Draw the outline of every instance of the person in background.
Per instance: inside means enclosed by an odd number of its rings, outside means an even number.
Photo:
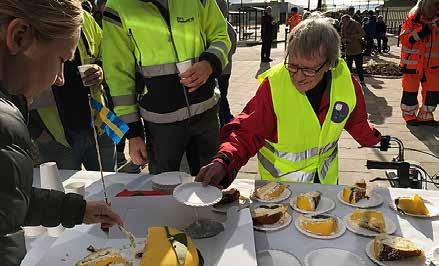
[[[359,10],[357,10],[352,18],[357,22],[361,24],[362,22],[362,18],[361,11]]]
[[[363,39],[362,39],[365,35],[364,31],[360,24],[354,20],[348,15],[344,15],[342,18],[341,36],[341,40],[343,44],[345,51],[346,58],[346,62],[351,72],[352,72],[352,66],[354,61],[355,63],[356,71],[362,86],[365,86],[363,66],[363,53],[362,45]]]
[[[326,18],[310,17],[294,28],[289,37],[287,55],[284,63],[274,66],[260,77],[261,84],[256,94],[247,104],[242,113],[235,117],[230,123],[223,127],[221,134],[222,143],[217,154],[211,163],[202,168],[195,180],[208,184],[225,187],[229,186],[238,170],[252,157],[258,153],[260,175],[263,180],[333,184],[338,183],[338,141],[344,128],[363,146],[373,146],[382,140],[381,134],[370,126],[367,120],[366,104],[360,85],[351,75],[348,68],[340,56],[340,36]]]
[[[88,171],[99,171],[100,169],[91,122],[91,114],[89,104],[89,94],[97,101],[104,105],[104,93],[101,86],[104,76],[101,66],[101,50],[102,32],[99,26],[88,12],[83,12],[84,21],[74,58],[64,63],[64,74],[65,82],[61,86],[54,84],[51,89],[34,99],[34,103],[31,107],[29,127],[30,133],[38,146],[41,162],[56,162],[59,169],[81,170],[83,166]],[[102,167],[103,171],[112,172],[116,170],[115,144],[111,138],[102,132],[98,138]],[[92,64],[82,78],[78,70],[79,65]]]
[[[273,39],[273,32],[276,24],[272,15],[272,10],[271,6],[267,6],[261,19],[261,36],[262,40],[261,55],[261,62],[271,62],[272,60],[270,57],[271,51],[271,47]]]
[[[290,15],[288,17],[286,25],[287,24],[289,28],[290,33],[291,32],[293,28],[299,24],[302,20],[302,18],[300,14],[298,13],[298,9],[297,7],[293,7],[292,6]]]
[[[419,0],[414,8],[410,11],[408,16],[402,26],[400,35],[401,43],[401,53],[400,66],[403,72],[402,83],[403,90],[401,102],[401,106],[402,116],[408,125],[432,125],[437,126],[438,122],[434,120],[433,114],[439,102],[439,1],[435,0]],[[422,86],[422,105],[419,109],[418,99],[419,84]]]
[[[387,26],[383,19],[383,16],[381,15],[377,17],[376,32],[376,36],[378,48],[378,52],[380,53],[385,50],[388,44],[388,39],[386,35],[387,30]]]
[[[228,34],[231,44],[231,48],[228,54],[228,59],[229,63],[225,68],[222,73],[217,79],[220,92],[221,96],[219,102],[219,111],[220,127],[230,122],[233,117],[231,113],[229,103],[227,97],[228,92],[229,84],[232,68],[232,57],[236,50],[237,46],[237,34],[232,25],[227,21],[228,30]],[[217,0],[217,3],[222,13],[226,20],[228,16],[228,9],[227,2],[223,0]]]
[[[374,43],[374,39],[376,36],[376,16],[375,16],[373,11],[369,11],[368,14],[369,18],[367,22],[365,23],[364,28],[365,34],[366,48],[364,53],[366,56],[370,56],[371,54]]]
[[[135,164],[143,166],[148,163],[149,173],[154,174],[170,171],[179,171],[184,152],[186,154],[191,174],[196,175],[201,167],[210,160],[216,151],[219,139],[218,103],[219,93],[216,89],[216,81],[227,64],[230,42],[227,32],[227,24],[215,0],[193,0],[185,1],[177,0],[159,1],[147,0],[143,1],[133,0],[124,1],[107,0],[103,21],[103,64],[107,82],[114,105],[114,111],[130,128],[126,135],[128,140],[130,158]]]
[[[73,60],[80,33],[83,16],[80,0],[1,0],[0,5],[0,143],[0,163],[1,175],[0,198],[0,265],[5,266],[18,266],[25,256],[26,250],[22,226],[35,226],[40,225],[51,227],[61,224],[68,229],[80,223],[104,223],[108,226],[115,224],[123,224],[120,218],[104,201],[86,202],[81,195],[32,187],[33,179],[33,166],[29,151],[31,140],[27,128],[28,106],[35,97],[55,84],[59,86],[64,84],[63,66],[66,61]]]

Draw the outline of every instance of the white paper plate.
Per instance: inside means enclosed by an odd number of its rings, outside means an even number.
[[[430,214],[431,215],[415,215],[417,214],[404,213],[397,210],[395,205],[394,201],[389,202],[389,204],[390,208],[397,212],[398,214],[416,217],[421,218],[430,218],[439,217],[439,205],[433,204],[433,203],[429,201],[424,199],[424,202],[427,209],[429,210]]]
[[[183,183],[187,183],[190,179],[192,175],[186,174],[188,173],[175,171],[173,172],[166,172],[153,176],[151,180],[153,184],[157,186],[158,187],[162,187],[177,186]]]
[[[239,209],[243,209],[249,207],[251,203],[250,199],[242,196],[240,196],[239,200],[234,202],[217,207],[212,207],[212,209],[213,211],[226,214],[227,212],[230,208],[235,206],[239,208]]]
[[[366,249],[366,253],[371,260],[375,263],[381,266],[425,266],[426,261],[426,257],[424,256],[412,257],[413,258],[404,259],[396,261],[380,261],[375,258],[373,250],[373,240],[372,240],[367,244]]]
[[[292,221],[292,217],[287,211],[282,218],[277,222],[273,224],[265,225],[257,225],[255,224],[253,225],[254,229],[261,231],[268,231],[266,232],[272,231],[276,231],[284,228],[289,226]]]
[[[433,248],[428,252],[426,260],[426,265],[433,266],[439,266],[439,246],[437,246]]]
[[[299,260],[293,255],[287,252],[280,250],[265,250],[257,252],[257,260],[258,266],[283,266],[287,265],[290,266],[301,266],[301,264]]]
[[[369,237],[374,237],[380,234],[380,233],[358,226],[352,223],[350,218],[352,214],[351,212],[350,214],[346,215],[343,219],[347,226],[347,229],[356,234]],[[394,222],[390,219],[384,216],[385,223],[386,229],[386,233],[390,235],[396,232],[397,227],[396,226]]]
[[[259,199],[259,198],[254,196],[252,192],[252,194],[251,199],[259,202],[266,203],[278,203],[287,199],[292,195],[291,191],[288,186],[288,188],[284,190],[282,194],[278,197],[271,200],[267,200]]]
[[[351,252],[345,250],[333,248],[321,248],[323,249],[318,249],[311,252],[306,255],[304,261],[306,266],[320,266],[327,265],[348,266],[366,266],[365,262],[362,258],[355,254]]]
[[[321,197],[320,201],[315,211],[309,211],[303,210],[299,208],[296,206],[296,202],[297,196],[290,200],[290,206],[295,210],[301,213],[308,214],[320,214],[328,212],[335,208],[335,203],[332,199],[325,197]]]
[[[126,245],[124,245],[120,250],[121,255],[126,259],[131,260],[131,261],[133,264],[133,266],[139,266],[142,258],[136,258],[135,255],[133,259],[132,255],[132,251],[128,244]],[[144,238],[143,240],[135,239],[137,240],[136,243],[135,254],[141,252],[143,253],[145,246],[145,242]]]
[[[295,225],[298,231],[310,237],[320,239],[332,239],[337,238],[341,236],[345,233],[346,229],[346,225],[342,219],[338,217],[333,215],[328,215],[337,219],[338,231],[333,234],[329,236],[325,236],[319,235],[314,234],[307,231],[302,228],[300,222],[301,220],[299,216],[295,221]]]
[[[178,186],[174,189],[173,195],[176,200],[186,205],[200,207],[206,206],[210,206],[220,201],[222,197],[222,192],[217,188],[212,186],[208,186],[204,187],[202,183],[196,182],[190,183],[185,183]]]
[[[369,194],[369,199],[362,199],[358,202],[354,204],[346,202],[345,202],[342,197],[343,191],[342,189],[337,195],[338,200],[342,203],[349,206],[359,208],[371,208],[376,207],[382,204],[383,203],[383,199],[381,195],[377,193],[373,192]]]

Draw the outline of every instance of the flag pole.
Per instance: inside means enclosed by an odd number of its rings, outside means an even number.
[[[95,125],[93,113],[94,113],[93,109],[91,105],[91,99],[92,99],[90,94],[88,94],[89,102],[89,106],[91,114],[91,124],[93,129],[93,133],[95,142],[95,146],[97,154],[99,166],[101,180],[103,188],[105,201],[108,206],[109,204],[106,188],[106,187],[103,174],[102,162],[101,157],[98,141],[97,136],[96,126]]]

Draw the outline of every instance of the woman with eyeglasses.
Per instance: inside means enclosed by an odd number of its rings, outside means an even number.
[[[222,143],[216,156],[211,163],[202,168],[196,179],[204,183],[224,187],[229,186],[239,169],[252,157],[257,153],[259,162],[259,172],[263,180],[333,184],[338,184],[338,141],[343,130],[347,130],[355,140],[363,146],[372,146],[386,138],[368,124],[364,97],[359,83],[352,77],[346,64],[340,57],[340,36],[326,18],[312,16],[294,28],[289,37],[288,52],[284,63],[275,66],[260,76],[261,84],[256,94],[239,115],[221,130]]]
[[[107,227],[116,224],[122,224],[121,218],[103,201],[86,202],[81,195],[37,188],[33,187],[33,164],[29,152],[31,141],[26,125],[28,121],[28,107],[34,98],[54,84],[60,86],[64,83],[64,63],[73,58],[78,41],[83,18],[80,0],[1,0],[0,5],[0,181],[0,265],[5,266],[19,265],[26,252],[22,226],[30,226],[43,225],[51,228],[60,224],[69,228],[82,223],[103,223]]]

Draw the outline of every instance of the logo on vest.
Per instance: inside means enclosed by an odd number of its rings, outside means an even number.
[[[194,17],[191,17],[186,19],[183,17],[177,17],[177,22],[180,23],[189,23],[194,21]]]
[[[346,119],[348,115],[349,111],[349,108],[347,104],[343,102],[336,102],[334,106],[331,118],[332,121],[336,123],[340,123]]]

